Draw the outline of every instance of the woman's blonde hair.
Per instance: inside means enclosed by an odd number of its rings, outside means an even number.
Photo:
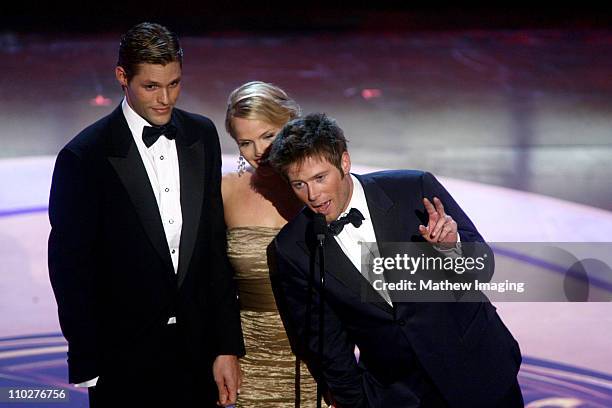
[[[265,121],[274,125],[282,127],[289,121],[299,116],[301,111],[299,105],[280,88],[272,84],[260,81],[253,81],[244,84],[237,88],[229,95],[225,121],[225,126],[228,133],[235,139],[235,134],[232,122],[232,118],[240,118]]]

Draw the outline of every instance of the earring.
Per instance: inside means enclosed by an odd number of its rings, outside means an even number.
[[[241,176],[246,172],[246,161],[242,155],[240,155],[237,162],[238,164],[238,175]]]

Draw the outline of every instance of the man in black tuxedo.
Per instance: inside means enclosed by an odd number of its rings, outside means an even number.
[[[417,171],[387,171],[361,175],[350,174],[350,158],[343,133],[334,121],[321,114],[312,114],[289,123],[280,131],[272,146],[268,161],[288,180],[296,194],[306,205],[302,212],[282,229],[275,240],[277,268],[271,275],[277,303],[296,354],[305,360],[322,387],[327,388],[337,407],[488,407],[522,407],[522,395],[516,377],[522,359],[518,345],[489,302],[396,302],[389,293],[374,292],[370,282],[360,272],[361,253],[359,242],[375,242],[383,255],[385,242],[423,242],[443,257],[465,256],[464,251],[490,251],[486,245],[475,246],[468,243],[484,241],[470,220],[440,183],[429,173]],[[315,214],[323,214],[329,229],[325,241],[325,286],[322,291],[319,272],[319,260],[315,258],[312,231]],[[373,296],[362,298],[362,287],[369,288]],[[493,270],[485,270],[479,280],[488,280]],[[323,316],[323,337],[320,332],[319,316]],[[355,359],[354,347],[359,348],[359,361]],[[323,350],[318,349],[321,336],[323,340]]]
[[[181,89],[182,51],[177,36],[161,25],[142,22],[130,29],[121,39],[115,75],[125,94],[123,101],[113,112],[82,131],[61,150],[56,161],[50,198],[49,214],[52,228],[49,240],[49,270],[63,333],[68,342],[69,381],[89,388],[91,406],[204,406],[227,405],[235,402],[240,383],[240,371],[237,359],[244,351],[238,308],[230,267],[225,254],[225,229],[220,188],[221,157],[218,136],[214,125],[208,118],[174,108]]]

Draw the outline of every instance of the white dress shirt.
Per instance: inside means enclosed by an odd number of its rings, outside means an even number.
[[[156,199],[169,249],[175,273],[178,271],[179,250],[182,224],[182,214],[180,200],[180,185],[179,164],[175,140],[170,140],[162,136],[151,146],[147,148],[142,139],[143,128],[151,125],[133,110],[124,98],[122,105],[123,112],[143,162]]]

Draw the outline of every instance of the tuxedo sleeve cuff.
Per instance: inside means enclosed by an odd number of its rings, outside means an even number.
[[[99,376],[96,377],[90,380],[75,384],[73,385],[76,387],[83,388],[87,388],[92,387],[96,385],[99,378]]]
[[[433,247],[440,253],[448,257],[453,258],[461,257],[463,254],[461,243],[460,236],[457,232],[457,241],[454,247],[448,248],[443,248],[442,246],[434,244]]]

